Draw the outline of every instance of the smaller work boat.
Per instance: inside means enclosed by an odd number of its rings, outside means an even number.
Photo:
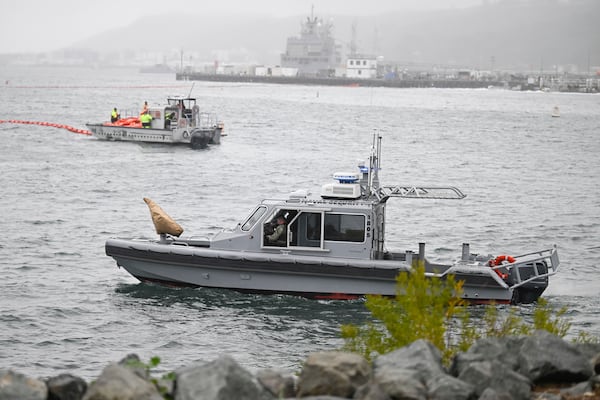
[[[396,277],[401,272],[411,272],[414,265],[424,265],[427,276],[443,278],[451,275],[463,282],[463,298],[474,303],[531,303],[537,301],[548,285],[549,277],[557,272],[559,261],[556,247],[519,255],[480,255],[471,253],[469,244],[462,244],[462,253],[454,261],[429,260],[425,255],[425,243],[419,243],[417,251],[392,251],[385,247],[386,205],[389,199],[461,199],[466,196],[456,187],[384,186],[379,183],[381,137],[375,134],[369,163],[359,164],[359,173],[334,173],[337,182],[322,186],[320,197],[311,197],[304,191],[293,192],[287,199],[266,199],[259,204],[233,229],[220,232],[210,239],[181,236],[183,229],[150,199],[144,199],[150,208],[152,217],[159,240],[145,240],[110,238],[105,245],[106,254],[114,258],[117,264],[141,281],[176,286],[220,288],[252,293],[295,295],[318,299],[352,299],[368,294],[394,296],[396,292]]]
[[[139,116],[122,117],[113,122],[87,123],[86,125],[93,135],[99,139],[153,143],[184,144],[190,145],[194,149],[204,149],[210,144],[220,144],[221,138],[223,134],[224,126],[213,113],[201,112],[195,98],[187,97],[168,97],[166,105],[148,107],[148,114],[152,117],[148,127],[143,126]]]

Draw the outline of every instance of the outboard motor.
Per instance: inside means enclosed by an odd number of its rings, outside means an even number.
[[[519,287],[514,290],[511,302],[513,304],[530,304],[535,302],[547,288],[549,280],[547,275],[533,280]],[[537,270],[538,274],[546,274],[548,271],[548,266],[546,261],[538,261],[522,266],[519,271],[521,280],[526,280],[535,275],[535,267]],[[506,280],[509,285],[513,283],[512,273]]]

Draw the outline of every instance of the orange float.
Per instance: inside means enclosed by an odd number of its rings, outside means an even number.
[[[501,265],[505,262],[509,263],[513,263],[517,260],[513,257],[508,255],[500,255],[496,257],[496,258],[489,261],[489,266],[492,267],[500,266]],[[502,279],[506,279],[508,278],[508,274],[501,271],[499,269],[495,269],[495,271]]]
[[[43,126],[49,126],[57,128],[64,129],[78,134],[91,135],[93,134],[90,131],[76,128],[68,125],[48,122],[44,121],[35,121],[13,120],[0,120],[0,123],[26,124],[31,124]]]

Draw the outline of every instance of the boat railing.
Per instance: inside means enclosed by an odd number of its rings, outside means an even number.
[[[512,271],[512,283],[506,286],[510,288],[516,288],[538,279],[546,278],[556,273],[560,264],[556,247],[535,252],[514,256],[514,262],[493,266],[492,269],[497,271],[501,274],[504,271]]]
[[[170,127],[178,127],[183,128],[187,127],[194,128],[207,129],[211,129],[216,127],[218,123],[216,115],[212,113],[205,112],[201,112],[195,115],[187,114],[180,118],[176,123],[172,123]]]
[[[120,118],[122,119],[124,118],[139,117],[140,113],[139,110],[131,109],[121,109],[120,111],[119,109]]]
[[[207,112],[200,112],[197,116],[197,122],[196,120],[197,127],[203,128],[213,128],[217,126],[217,119],[216,114]]]
[[[433,186],[429,187],[406,185],[397,185],[395,186],[381,186],[375,193],[379,200],[383,202],[392,197],[406,198],[423,199],[462,199],[467,196],[458,188],[450,186],[446,187],[440,186]]]

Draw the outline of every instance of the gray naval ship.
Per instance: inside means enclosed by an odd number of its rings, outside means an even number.
[[[450,275],[464,282],[463,298],[473,303],[496,303],[515,304],[536,302],[548,285],[549,277],[557,272],[559,261],[556,246],[522,255],[471,255],[469,244],[462,244],[462,251],[456,260],[446,262],[432,261],[425,256],[425,243],[420,243],[416,251],[399,252],[387,250],[385,244],[385,208],[389,199],[437,199],[460,200],[466,196],[456,187],[385,186],[380,184],[378,174],[380,168],[381,136],[374,134],[368,165],[360,165],[358,173],[335,173],[335,182],[323,186],[319,197],[311,197],[304,191],[295,191],[285,199],[267,199],[258,204],[234,229],[221,231],[209,239],[181,238],[182,228],[159,207],[148,199],[154,224],[159,237],[155,240],[143,240],[111,238],[105,244],[106,254],[115,259],[117,264],[141,281],[179,287],[184,286],[229,289],[248,293],[297,295],[317,299],[354,299],[367,294],[396,295],[396,276],[403,271],[411,271],[414,265],[424,265],[427,276],[444,278]]]
[[[340,48],[336,43],[333,33],[333,23],[330,21],[324,21],[314,16],[311,10],[311,16],[306,18],[301,24],[300,36],[294,36],[287,39],[286,51],[282,54],[280,59],[282,67],[289,68],[297,68],[299,77],[329,77],[335,75],[335,68],[339,66],[342,62],[342,58]]]

